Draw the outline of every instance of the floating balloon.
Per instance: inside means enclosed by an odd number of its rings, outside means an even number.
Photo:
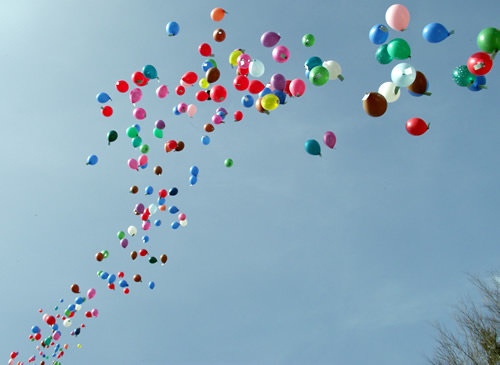
[[[80,292],[80,290],[78,284],[72,284],[70,287],[71,291],[76,294],[79,294]]]
[[[314,139],[310,139],[306,141],[304,146],[306,151],[306,152],[312,155],[317,155],[321,156],[321,148],[319,142]]]
[[[156,93],[159,98],[165,98],[168,94],[168,87],[165,85],[161,85],[156,89]]]
[[[102,93],[97,94],[96,98],[99,103],[106,103],[107,101],[111,100],[110,96],[106,93],[104,92],[100,92]]]
[[[387,44],[382,44],[377,50],[375,56],[377,61],[381,64],[389,64],[393,59],[389,54],[387,50],[388,46]]]
[[[261,92],[265,87],[265,86],[261,81],[257,80],[251,80],[249,83],[248,87],[248,91],[253,94],[257,94]]]
[[[137,86],[142,87],[148,84],[148,80],[142,72],[137,71],[133,73],[131,77],[132,80]]]
[[[217,22],[222,20],[227,13],[224,9],[220,8],[214,8],[211,12],[210,16],[212,20]]]
[[[327,70],[329,74],[329,80],[334,80],[338,78],[340,81],[344,81],[344,77],[342,75],[342,71],[341,66],[337,62],[332,60],[329,60],[322,63],[322,66],[327,69]]]
[[[279,73],[272,74],[270,82],[272,87],[276,90],[282,91],[285,89],[286,85],[286,80],[285,76]]]
[[[178,34],[180,29],[179,24],[174,21],[170,21],[172,22],[167,23],[166,27],[166,31],[168,35],[169,36],[174,36]]]
[[[229,158],[224,161],[224,165],[227,167],[232,167],[233,165],[233,160]]]
[[[332,149],[333,149],[336,143],[336,137],[334,133],[330,131],[326,131],[323,136],[323,140],[326,146]]]
[[[385,43],[388,38],[389,33],[388,29],[385,25],[381,24],[377,24],[372,27],[369,32],[369,38],[372,43],[378,45]]]
[[[429,125],[423,120],[419,118],[412,118],[407,121],[406,125],[406,129],[411,135],[418,136],[423,134],[429,129]]]
[[[418,71],[416,71],[416,77],[413,83],[408,86],[408,90],[412,93],[418,95],[426,95],[430,96],[432,94],[428,92],[427,93],[428,85],[429,85],[427,80],[425,76],[422,72]]]
[[[422,35],[425,40],[431,43],[438,43],[442,41],[455,32],[453,30],[449,32],[442,24],[438,23],[430,23],[423,28]]]
[[[302,39],[302,44],[307,47],[311,47],[315,43],[315,39],[314,35],[310,34],[305,34]]]
[[[251,57],[247,54],[243,53],[237,57],[237,64],[239,68],[246,69],[248,69],[251,61]]]
[[[96,290],[93,288],[92,288],[88,290],[87,293],[87,297],[88,299],[92,299],[96,294]]]
[[[330,75],[328,69],[322,66],[316,66],[310,71],[309,75],[309,79],[312,84],[317,86],[321,86],[327,83],[330,77]]]
[[[409,23],[410,17],[408,9],[404,6],[400,4],[394,4],[389,7],[386,12],[385,17],[387,24],[392,28],[399,31],[404,31],[407,27]]]
[[[288,48],[284,46],[277,46],[273,49],[272,54],[272,56],[275,61],[279,63],[283,63],[289,60],[290,54]]]
[[[108,145],[112,144],[110,143],[116,141],[118,137],[118,133],[116,131],[112,130],[110,131],[109,131],[107,135]]]
[[[488,53],[497,53],[500,48],[500,30],[493,27],[489,27],[482,30],[478,35],[477,40],[477,44],[481,51]]]
[[[380,94],[385,98],[388,103],[390,103],[394,102],[399,99],[400,95],[401,95],[400,90],[401,89],[392,82],[390,81],[384,83],[379,87],[378,92]]]
[[[483,76],[476,76],[475,80],[472,85],[469,86],[468,89],[476,92],[486,88],[486,78]]]
[[[113,113],[113,111],[112,107],[108,106],[103,106],[105,107],[101,107],[101,114],[106,117],[110,117]]]
[[[157,71],[155,67],[151,65],[145,65],[142,70],[143,75],[148,79],[154,79],[158,78]]]
[[[401,63],[396,65],[391,72],[391,79],[394,84],[399,87],[406,87],[410,85],[415,81],[416,75],[416,71],[413,66],[407,63]]]
[[[137,232],[137,228],[134,226],[129,226],[127,232],[128,230],[129,235],[133,237],[134,236],[135,236]]]
[[[289,87],[290,91],[291,94],[296,97],[299,97],[303,95],[306,87],[304,81],[300,79],[295,79],[293,80],[292,80]]]
[[[160,176],[162,173],[163,172],[161,166],[155,166],[153,170],[156,175]]]
[[[213,39],[217,42],[221,42],[225,40],[226,36],[226,34],[224,30],[219,28],[217,29],[215,29],[213,33]]]
[[[93,165],[97,164],[98,160],[98,157],[95,155],[89,155],[87,159],[87,163],[85,164],[89,165]]]
[[[119,91],[120,93],[124,93],[128,91],[129,87],[128,83],[127,82],[123,80],[120,80],[116,82],[115,86],[118,92]]]
[[[190,72],[186,72],[182,77],[181,80],[187,83],[188,84],[195,84],[198,78],[197,74],[195,72],[189,71]]]
[[[484,52],[477,52],[470,56],[467,63],[468,70],[474,75],[479,76],[483,76],[489,72],[493,66],[493,62],[489,54]]]
[[[388,54],[394,59],[403,60],[411,57],[411,50],[409,45],[404,39],[400,38],[395,38],[388,43],[387,50]]]
[[[234,118],[236,122],[241,121],[243,117],[243,113],[240,111],[235,111],[234,114]]]
[[[133,110],[133,114],[136,119],[141,120],[145,119],[146,117],[146,111],[142,108],[136,108]]]
[[[279,41],[281,37],[279,34],[271,31],[270,31],[263,33],[261,37],[261,44],[265,47],[274,47]]]
[[[212,87],[210,95],[212,100],[215,102],[219,103],[225,100],[225,99],[227,95],[226,89],[223,86],[219,85],[214,85],[216,86]]]
[[[148,286],[150,289],[154,289],[155,288],[155,284],[152,280],[151,282],[149,282]]]
[[[202,136],[201,138],[201,142],[203,145],[207,145],[210,144],[210,137],[205,135],[206,136]]]
[[[273,110],[279,106],[279,98],[275,95],[271,93],[266,95],[262,97],[261,104],[264,109],[269,111]]]
[[[218,68],[213,67],[208,70],[207,71],[205,77],[208,82],[209,83],[213,83],[217,81],[220,77],[220,72]]]
[[[201,90],[197,92],[195,96],[198,101],[202,102],[207,100],[209,96],[208,93],[202,90]]]
[[[200,54],[201,55],[205,57],[213,57],[212,50],[210,45],[206,43],[203,43],[199,45],[198,50]]]
[[[181,85],[178,85],[175,90],[176,94],[179,95],[183,95],[185,92],[185,87]]]
[[[138,170],[139,165],[137,161],[138,160],[133,159],[129,159],[128,162],[129,169],[130,168],[134,170]]]
[[[452,75],[454,80],[456,84],[463,87],[467,87],[473,84],[474,80],[475,80],[475,76],[471,73],[466,65],[462,65],[455,68]]]
[[[261,61],[256,59],[252,59],[250,62],[249,69],[249,74],[253,77],[260,77],[264,74],[265,70],[265,66],[264,65]]]
[[[382,115],[386,112],[387,108],[387,101],[384,96],[377,92],[369,92],[371,93],[366,93],[362,100],[364,109],[367,114],[374,117],[378,117]]]

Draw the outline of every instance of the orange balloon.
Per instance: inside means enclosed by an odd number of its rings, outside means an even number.
[[[157,208],[161,211],[165,211],[166,209],[166,205],[162,205]]]
[[[227,13],[224,9],[220,8],[214,8],[211,12],[211,14],[210,15],[212,20],[217,22],[222,20]]]
[[[164,148],[167,153],[173,150],[169,147],[168,143],[167,141],[164,145]]]
[[[204,130],[207,132],[213,132],[215,129],[213,125],[209,123],[206,123],[204,126]]]

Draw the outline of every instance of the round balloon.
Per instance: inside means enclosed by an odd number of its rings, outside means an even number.
[[[387,108],[387,101],[384,96],[377,92],[372,92],[365,94],[362,100],[364,109],[367,114],[373,117],[377,117],[381,116],[386,112]]]
[[[389,7],[386,12],[385,17],[387,24],[392,28],[399,31],[403,31],[407,28],[410,19],[410,15],[408,9],[404,6],[400,4],[394,4]]]
[[[372,27],[369,32],[369,38],[372,43],[378,45],[385,43],[388,38],[389,33],[388,29],[385,25],[381,24],[377,24]]]
[[[448,32],[448,31],[442,24],[438,23],[431,23],[429,24],[428,24],[423,28],[422,35],[425,40],[431,43],[438,43],[442,41],[452,34],[454,33],[454,31]]]
[[[429,126],[425,121],[420,118],[412,118],[407,121],[406,126],[407,131],[412,135],[417,136],[424,134],[429,128]]]
[[[179,24],[174,21],[172,21],[168,23],[167,22],[166,29],[168,36],[174,36],[178,34],[180,29]]]
[[[321,149],[320,145],[318,141],[314,139],[310,139],[306,141],[304,146],[307,153],[308,153],[312,155],[316,155],[321,156]]]
[[[328,147],[332,149],[333,149],[336,143],[336,138],[335,134],[331,131],[328,131],[324,133],[323,138],[324,144]]]

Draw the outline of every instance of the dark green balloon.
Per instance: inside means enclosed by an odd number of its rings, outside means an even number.
[[[317,86],[321,86],[327,83],[329,79],[329,70],[322,66],[316,66],[310,71],[309,75],[309,79],[312,84]]]
[[[453,79],[457,85],[464,87],[468,87],[469,86],[475,81],[475,77],[468,69],[466,65],[463,65],[456,67],[453,72]]]
[[[376,54],[375,56],[377,61],[381,64],[389,64],[393,59],[389,54],[387,50],[388,45],[387,44],[383,44],[377,49]]]
[[[403,60],[411,57],[411,50],[409,44],[403,39],[399,38],[395,38],[388,43],[387,47],[387,51],[390,56],[394,59]]]
[[[153,256],[149,258],[149,262],[152,264],[156,263],[157,261],[157,259]]]
[[[500,49],[500,30],[490,27],[482,30],[478,35],[477,40],[477,44],[480,49],[484,52],[488,53],[492,53]]]
[[[112,130],[108,132],[107,137],[108,141],[108,145],[117,140],[118,136],[118,133],[114,130]]]

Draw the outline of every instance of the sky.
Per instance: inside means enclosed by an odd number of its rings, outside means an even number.
[[[206,1],[126,1],[44,2],[21,0],[0,3],[2,128],[2,254],[0,258],[0,350],[6,363],[11,352],[20,352],[16,360],[25,362],[34,354],[38,365],[42,359],[29,336],[35,324],[45,337],[52,332],[41,316],[61,314],[76,299],[69,286],[78,284],[83,294],[94,287],[97,295],[83,303],[69,328],[62,327],[61,346],[68,343],[61,364],[370,364],[374,365],[423,364],[432,354],[436,333],[431,323],[439,322],[453,328],[453,307],[466,295],[479,298],[467,277],[472,273],[484,277],[498,268],[500,131],[498,120],[499,70],[494,66],[487,76],[487,89],[475,93],[453,83],[452,71],[479,50],[475,39],[482,28],[498,27],[499,2],[414,1],[403,3],[410,12],[410,22],[404,33],[389,29],[389,39],[404,38],[411,46],[411,59],[382,65],[375,60],[376,46],[367,36],[372,25],[383,24],[390,1],[343,1],[318,3]],[[229,54],[238,47],[265,64],[266,72],[258,79],[266,85],[274,73],[306,81],[306,91],[266,115],[241,104],[242,93],[231,86],[236,71],[229,63]],[[413,97],[405,89],[382,117],[371,117],[363,111],[362,97],[390,79],[393,66],[407,61],[428,78],[431,96]],[[180,96],[173,91],[186,71],[193,71],[202,79],[204,57],[197,52],[200,43],[210,43],[221,74],[217,83],[228,89],[226,101],[196,101],[197,83]],[[187,227],[170,228],[177,215],[159,211],[151,217],[163,223],[145,232],[133,210],[137,203],[154,204],[159,190],[177,187],[180,193],[165,200],[187,215]],[[131,74],[149,64],[157,68],[159,80],[151,80],[137,105],[148,112],[144,121],[133,118],[130,98],[114,89],[117,80],[126,80],[132,88]],[[330,80],[323,86],[314,86],[305,78],[304,61],[314,56],[340,63],[345,81]],[[133,124],[140,124],[142,140],[150,146],[148,168],[133,171],[126,162],[140,155],[124,132]],[[259,40],[265,31],[278,32],[291,57],[286,63],[277,63]],[[437,21],[456,33],[434,45],[422,38],[423,27]],[[209,145],[202,145],[203,128],[219,106],[227,109],[226,123],[216,126]],[[98,272],[124,273],[131,293],[108,289]],[[405,129],[406,120],[417,116],[431,125],[423,136],[411,136]],[[144,248],[153,256],[168,255],[167,265],[151,264],[143,257],[131,261],[130,252]],[[108,118],[102,116],[96,94],[107,91],[114,114]],[[124,250],[116,236],[133,224],[139,231]],[[196,115],[174,115],[172,109],[181,102],[197,105]],[[306,154],[304,142],[315,138],[321,145],[322,157]],[[166,153],[162,145],[170,139],[186,143],[183,151]],[[332,130],[338,139],[334,150],[321,143],[324,133]],[[228,12],[222,21],[214,23],[209,14],[217,6]],[[154,122],[165,120],[164,139],[153,137]],[[180,25],[179,34],[169,38],[164,27],[172,20]],[[211,34],[220,27],[228,34],[224,42],[214,42]],[[306,48],[300,41],[305,33],[315,34],[315,45]],[[189,186],[190,166],[199,167],[198,183]],[[154,90],[163,83],[170,89],[167,98],[159,99]],[[119,132],[118,140],[109,146],[105,137],[110,129]],[[106,249],[110,256],[99,263],[93,256]],[[85,165],[90,154],[100,157],[96,166]],[[83,312],[99,309],[98,317],[86,318]],[[155,176],[152,166],[163,166],[163,175]],[[245,114],[240,122],[233,122],[237,109]],[[69,333],[84,323],[78,338]],[[149,184],[154,188],[153,196],[142,193]],[[128,193],[131,185],[139,186],[139,194]],[[143,283],[133,282],[133,274],[141,274]],[[228,157],[235,162],[230,169],[223,164]],[[53,347],[43,352],[52,360]]]

